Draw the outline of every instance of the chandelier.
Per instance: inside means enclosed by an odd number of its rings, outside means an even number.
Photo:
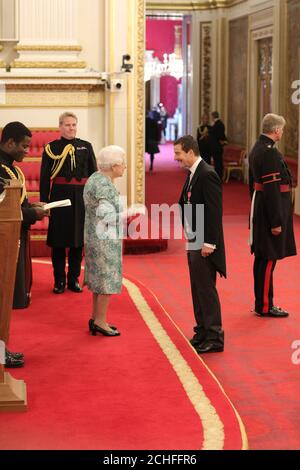
[[[153,57],[153,51],[146,51],[145,58],[145,81],[147,81],[154,77],[168,76],[172,76],[179,80],[182,78],[184,68],[182,59],[177,57],[175,53],[168,54],[166,53],[163,54],[163,63],[157,57]]]
[[[166,53],[163,54],[163,63],[157,57],[153,57],[154,50],[147,50],[145,53],[145,82],[155,77],[168,76],[172,76],[179,80],[183,77],[184,66],[182,58],[181,49],[181,26],[175,25],[175,45],[174,52],[170,54]]]

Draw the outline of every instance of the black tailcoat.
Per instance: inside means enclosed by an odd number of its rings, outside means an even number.
[[[280,152],[274,146],[274,141],[264,135],[261,135],[250,152],[249,157],[249,175],[250,193],[253,194],[253,183],[260,183],[263,187],[263,191],[255,191],[253,218],[253,242],[251,247],[251,251],[256,256],[268,260],[276,260],[291,256],[296,255],[296,248],[293,227],[293,213],[291,195],[291,191],[287,192],[280,192],[280,185],[288,185],[291,189],[292,185],[291,174]],[[272,235],[271,229],[282,226],[282,233],[277,236]]]
[[[209,244],[216,245],[216,249],[209,257],[220,275],[226,277],[226,269],[225,252],[223,232],[222,215],[222,184],[218,176],[212,167],[202,160],[199,164],[191,181],[190,186],[190,203],[194,209],[197,204],[204,204],[204,242]],[[185,192],[184,188],[180,197],[179,203],[184,217],[184,204],[186,203]],[[195,233],[194,219],[193,221],[193,230]]]

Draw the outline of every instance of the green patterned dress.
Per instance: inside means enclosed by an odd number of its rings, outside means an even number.
[[[84,190],[85,217],[84,236],[85,266],[85,272],[84,283],[90,291],[96,294],[112,294],[121,292],[122,280],[122,230],[120,216],[121,209],[120,204],[120,195],[110,179],[98,172],[91,175],[86,184]]]

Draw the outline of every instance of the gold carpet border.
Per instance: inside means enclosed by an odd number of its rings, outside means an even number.
[[[176,329],[185,340],[189,346],[197,356],[204,366],[208,372],[216,382],[220,388],[221,391],[225,397],[228,401],[234,412],[238,422],[242,439],[242,450],[249,450],[248,438],[244,424],[238,412],[230,399],[226,393],[222,385],[218,379],[215,375],[209,368],[202,358],[202,357],[197,354],[187,338],[185,336],[178,326],[174,321],[160,302],[156,295],[147,287],[140,281],[138,282],[149,291],[156,301],[160,306],[170,321]]]
[[[200,418],[203,428],[203,450],[222,450],[224,447],[224,427],[215,409],[204,392],[202,387],[192,370],[166,332],[142,295],[138,287],[132,282],[124,278],[122,283],[127,289],[140,314],[172,366],[196,412]]]
[[[202,388],[194,374],[173,343],[148,305],[137,286],[125,278],[123,278],[123,283],[127,289],[133,301],[137,307],[141,315],[171,364],[180,380],[188,396],[201,420],[204,433],[204,439],[203,450],[218,450],[223,449],[224,443],[224,427],[214,408],[204,393]],[[229,398],[220,382],[215,375],[209,368],[200,356],[196,355],[218,385],[234,411],[239,425],[242,438],[242,450],[249,450],[248,439],[244,424],[238,412]],[[141,283],[150,292],[179,333],[183,336],[189,346],[194,350],[178,326],[173,320],[153,292]],[[52,265],[52,261],[44,261],[36,259],[32,259],[32,263]],[[212,421],[217,424],[216,428],[218,433],[216,436],[215,430],[210,427]],[[190,396],[184,383],[188,384],[188,390],[192,390]],[[204,409],[206,419],[199,413]],[[197,391],[200,395],[200,398],[204,400],[198,401]],[[217,437],[219,445],[215,445]],[[80,268],[84,271],[84,265]],[[192,379],[186,381],[189,376]],[[222,447],[219,446],[222,440]],[[180,369],[180,374],[176,371]],[[213,419],[217,416],[217,420]],[[207,410],[207,403],[208,405],[208,413]],[[180,361],[178,363],[178,356]]]

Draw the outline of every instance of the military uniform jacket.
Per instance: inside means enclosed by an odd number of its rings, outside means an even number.
[[[262,134],[249,154],[249,178],[250,192],[253,196],[252,205],[253,203],[253,238],[251,247],[251,251],[256,256],[268,260],[275,260],[284,258],[290,256],[296,255],[296,250],[293,227],[293,215],[291,195],[291,191],[285,192],[281,192],[281,185],[287,185],[292,189],[292,181],[291,174],[281,154],[274,146],[274,141]],[[282,233],[277,236],[272,235],[271,229],[282,226]],[[262,185],[262,191],[254,191],[254,183]]]
[[[62,208],[52,209],[49,224],[47,244],[54,247],[82,247],[84,243],[83,239],[84,225],[84,207],[83,196],[84,184],[68,184],[73,178],[80,183],[83,178],[87,178],[97,170],[95,155],[92,146],[89,142],[79,139],[68,140],[63,138],[54,141],[49,144],[53,155],[61,155],[66,145],[72,144],[75,150],[75,162],[68,156],[56,177],[65,178],[66,184],[56,184],[54,179],[51,187],[51,172],[54,162],[45,151],[43,152],[40,179],[40,199],[44,202],[49,202],[67,199],[71,199],[71,206]]]
[[[29,305],[30,297],[30,290],[32,282],[32,276],[30,250],[29,233],[30,226],[37,221],[36,212],[31,206],[26,196],[22,203],[21,208],[23,220],[22,221],[20,237],[20,246],[17,265],[16,275],[13,304],[13,308],[25,308]],[[6,179],[12,179],[12,177],[5,168],[6,166],[18,179],[18,174],[13,164],[13,162],[10,156],[0,150],[0,176]]]
[[[199,203],[204,205],[204,242],[209,244],[216,245],[216,249],[209,257],[220,275],[226,277],[226,270],[225,251],[222,220],[222,184],[218,176],[212,167],[202,160],[199,164],[190,182],[188,192],[190,195],[189,199],[194,215],[196,212],[196,207]],[[179,201],[183,218],[184,220],[184,210],[187,204],[186,195],[187,192],[184,187]],[[195,220],[193,216],[192,225],[192,230],[196,234]]]

